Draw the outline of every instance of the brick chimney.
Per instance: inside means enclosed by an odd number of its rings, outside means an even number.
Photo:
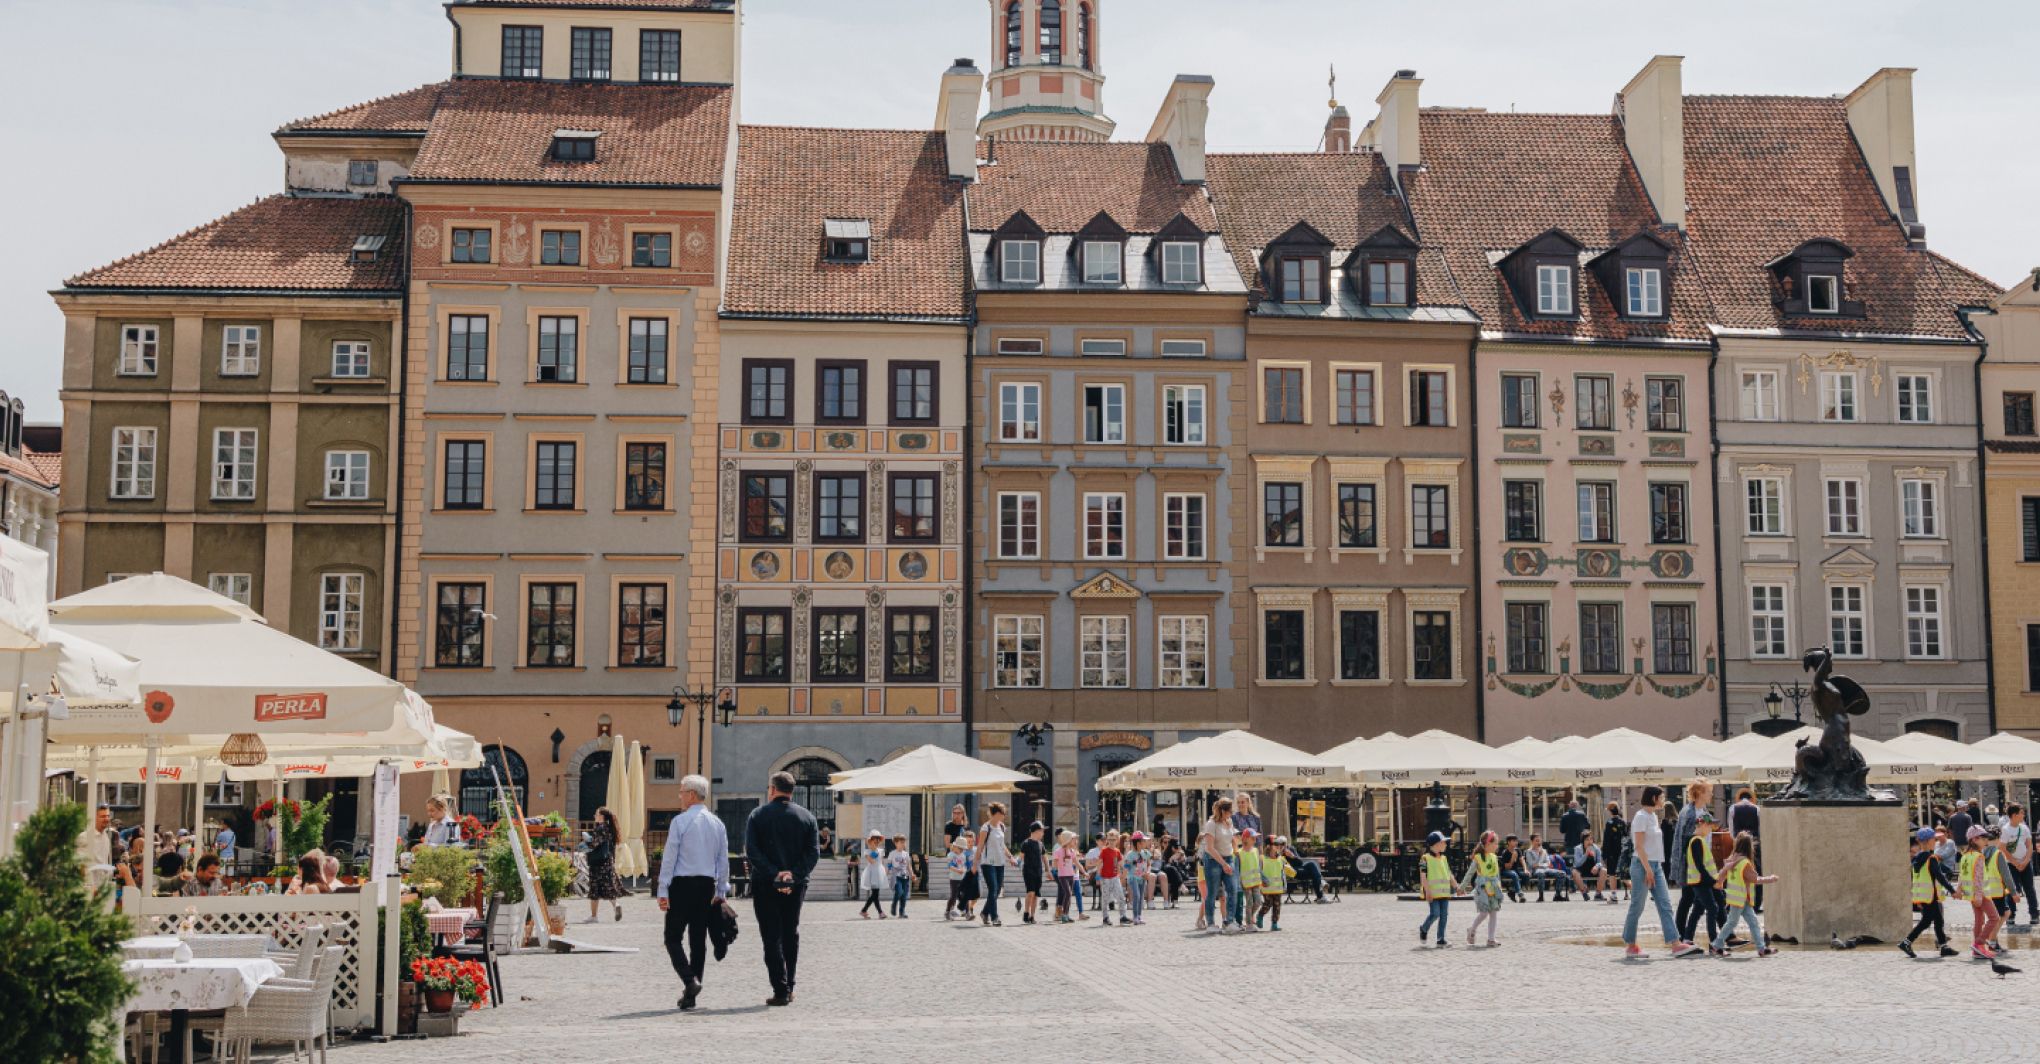
[[[1178,74],[1170,88],[1145,139],[1148,143],[1166,143],[1172,151],[1181,180],[1186,184],[1201,184],[1205,182],[1206,130],[1209,113],[1208,98],[1215,84],[1211,76]]]
[[[1422,163],[1419,128],[1419,90],[1422,82],[1410,68],[1397,71],[1377,97],[1378,114],[1362,131],[1361,144],[1379,151],[1400,188],[1400,171],[1418,167]]]
[[[977,114],[985,78],[970,58],[960,58],[943,74],[935,126],[936,130],[945,134],[948,177],[954,180],[973,182],[977,177],[976,143]]]
[[[1915,145],[1911,68],[1882,68],[1845,97],[1848,125],[1872,172],[1880,193],[1892,213],[1905,226],[1909,241],[1916,246],[1925,246],[1925,227],[1918,221]]]
[[[1335,103],[1324,129],[1322,142],[1324,151],[1328,153],[1343,153],[1352,151],[1352,132],[1350,112],[1343,106]]]
[[[1661,55],[1653,57],[1617,95],[1615,103],[1616,115],[1621,122],[1627,147],[1662,224],[1683,227],[1686,205],[1683,120],[1682,56]]]

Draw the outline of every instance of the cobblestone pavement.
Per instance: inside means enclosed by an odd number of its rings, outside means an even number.
[[[1908,961],[1889,946],[1853,950],[1789,949],[1776,959],[1673,960],[1660,948],[1649,963],[1623,961],[1613,942],[1625,909],[1582,902],[1511,904],[1503,909],[1503,948],[1468,950],[1463,943],[1471,905],[1453,906],[1452,950],[1419,949],[1412,933],[1422,907],[1384,897],[1358,895],[1336,904],[1292,906],[1281,933],[1223,937],[1194,933],[1191,907],[1151,913],[1146,927],[1019,925],[1008,901],[1005,928],[944,922],[939,904],[916,899],[908,920],[862,921],[853,902],[814,902],[806,908],[799,998],[791,1008],[765,1008],[769,989],[746,902],[743,935],[725,962],[711,965],[699,1010],[677,1012],[678,986],[661,947],[659,914],[643,896],[626,901],[624,921],[574,926],[570,933],[592,942],[640,947],[635,954],[517,955],[502,960],[507,1005],[466,1015],[459,1039],[342,1045],[334,1053],[340,1064],[453,1064],[466,1061],[748,1062],[967,1060],[1236,1062],[1305,1059],[1325,1063],[1549,1058],[1573,1061],[1717,1062],[1721,1060],[1977,1061],[2040,1050],[2040,1029],[2014,1011],[2040,992],[2040,953],[2018,949],[2010,963],[2034,970],[2002,983],[1967,959]],[[1118,1048],[1100,1056],[1092,1040],[1110,1030]]]

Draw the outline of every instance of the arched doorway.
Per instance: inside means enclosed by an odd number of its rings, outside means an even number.
[[[506,764],[508,777],[503,780],[504,787],[512,791],[520,808],[529,809],[528,773],[524,759],[513,749],[492,743],[482,749],[482,765],[463,770],[460,779],[460,814],[474,816],[484,822],[494,822],[498,817],[494,806],[496,793],[492,766],[498,775],[504,773]]]
[[[838,770],[837,765],[818,757],[809,757],[794,761],[784,769],[794,777],[793,801],[808,809],[815,819],[818,829],[826,828],[834,835],[836,819],[836,802],[834,794],[829,790],[829,776]]]
[[[1052,839],[1055,833],[1052,771],[1048,765],[1038,760],[1028,760],[1015,767],[1015,770],[1033,777],[1033,782],[1023,784],[1013,793],[1009,806],[1009,823],[1016,824],[1015,835],[1033,821],[1040,820],[1048,829],[1044,836]]]
[[[1142,826],[1136,823],[1139,811],[1139,795],[1132,791],[1111,791],[1099,789],[1097,793],[1097,805],[1090,834],[1101,835],[1108,830],[1132,831]],[[1128,758],[1103,758],[1096,763],[1097,778],[1102,779],[1133,762]]]
[[[612,764],[612,752],[607,750],[598,750],[588,755],[582,760],[579,773],[577,796],[578,802],[576,813],[581,820],[592,820],[596,810],[607,804],[607,792]]]

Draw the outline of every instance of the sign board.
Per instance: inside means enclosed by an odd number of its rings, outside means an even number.
[[[863,830],[867,835],[874,830],[882,832],[888,841],[896,836],[910,834],[913,796],[898,795],[894,796],[866,796],[863,800]]]
[[[1326,802],[1322,800],[1300,800],[1295,803],[1297,816],[1323,818],[1326,814]]]
[[[398,769],[394,764],[384,763],[377,766],[373,779],[373,854],[371,868],[371,881],[379,883],[396,872],[396,855],[402,831],[399,815]]]

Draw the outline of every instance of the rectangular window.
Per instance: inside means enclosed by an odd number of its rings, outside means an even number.
[[[2004,417],[2004,433],[2008,436],[2030,437],[2036,435],[2034,392],[2006,392],[2003,397]]]
[[[934,541],[939,538],[939,525],[937,509],[940,473],[897,473],[891,475],[889,489],[891,507],[890,540],[896,542]]]
[[[208,579],[208,588],[214,593],[230,599],[244,606],[252,605],[252,575],[247,573],[210,573]]]
[[[1575,394],[1576,398],[1575,417],[1577,428],[1584,430],[1613,430],[1612,377],[1583,375],[1575,377]]]
[[[1943,656],[1941,608],[1941,592],[1938,587],[1924,586],[1909,586],[1904,589],[1908,656],[1914,658],[1939,658]]]
[[[1859,585],[1830,585],[1829,592],[1830,645],[1836,656],[1858,658],[1867,656],[1866,639],[1867,617],[1865,606],[1865,588]]]
[[[485,499],[486,467],[486,443],[478,440],[450,440],[445,443],[443,474],[443,508],[451,510],[478,510],[483,508]]]
[[[612,30],[605,28],[592,28],[576,27],[571,30],[571,49],[570,77],[576,80],[609,80],[611,76]]]
[[[860,473],[817,473],[815,479],[815,517],[814,538],[821,541],[840,542],[856,542],[865,538],[862,524],[865,477]]]
[[[1753,371],[1746,370],[1740,374],[1740,416],[1743,421],[1776,421],[1780,418],[1778,379],[1778,372],[1769,370]]]
[[[1548,672],[1548,606],[1543,603],[1507,603],[1505,607],[1507,638],[1507,668],[1510,673],[1539,674]]]
[[[681,32],[676,30],[640,30],[640,80],[646,82],[679,82],[681,75]]]
[[[641,232],[633,234],[632,268],[669,268],[672,264],[672,234],[667,232]]]
[[[489,318],[484,315],[451,315],[448,320],[447,357],[447,379],[457,381],[483,381],[489,378]]]
[[[1301,368],[1287,367],[1268,367],[1263,370],[1264,413],[1263,421],[1267,423],[1302,423],[1305,419],[1303,386],[1304,372]]]
[[[1038,688],[1044,686],[1043,618],[1037,615],[999,616],[994,619],[993,684],[994,688]]]
[[[743,420],[747,423],[787,423],[791,422],[792,362],[784,360],[744,360],[742,366],[745,383]]]
[[[745,682],[786,683],[789,678],[788,629],[790,625],[790,611],[784,608],[750,608],[738,610],[738,678]]]
[[[463,228],[457,227],[452,230],[451,261],[455,263],[481,264],[490,262],[492,231],[485,228]]]
[[[1375,373],[1370,370],[1338,370],[1334,376],[1335,419],[1337,424],[1354,425],[1372,425],[1377,423],[1375,408]]]
[[[1083,498],[1084,522],[1084,556],[1088,559],[1115,560],[1125,558],[1125,511],[1126,495],[1119,493],[1085,493]]]
[[[1412,611],[1411,616],[1412,680],[1452,680],[1456,675],[1452,647],[1452,614],[1447,611]]]
[[[1906,479],[1901,481],[1902,521],[1902,533],[1905,538],[1940,538],[1938,498],[1938,482],[1930,479]]]
[[[1080,619],[1080,686],[1087,688],[1124,688],[1130,686],[1130,619],[1124,616],[1085,616]]]
[[[2032,692],[2040,692],[2040,625],[2026,625],[2027,680],[2027,691]]]
[[[1164,559],[1169,560],[1201,560],[1205,557],[1206,527],[1206,497],[1202,494],[1164,493]]]
[[[1822,419],[1827,421],[1852,422],[1858,420],[1857,399],[1857,375],[1852,372],[1823,372],[1820,377],[1822,404]]]
[[[152,325],[123,325],[121,333],[121,346],[117,372],[124,376],[149,376],[157,373],[159,352],[159,327]]]
[[[1003,442],[1038,442],[1041,438],[1041,384],[1033,382],[1003,382],[999,390],[999,440]]]
[[[542,51],[543,27],[511,25],[502,28],[502,50],[501,77],[533,79],[542,77]]]
[[[1124,357],[1127,353],[1127,343],[1124,339],[1114,338],[1085,338],[1079,341],[1079,354],[1084,356],[1103,357]]]
[[[938,643],[938,611],[932,607],[892,608],[886,611],[888,634],[887,682],[933,682],[937,677]]]
[[[813,679],[817,682],[859,682],[864,679],[863,634],[864,610],[855,607],[819,609],[814,610],[815,637]]]
[[[1268,482],[1263,484],[1264,506],[1264,532],[1263,545],[1267,547],[1302,547],[1304,543],[1304,531],[1303,484],[1298,482]]]
[[[864,363],[853,361],[825,361],[817,364],[816,422],[828,424],[862,424],[865,418],[863,406],[864,388],[863,383]]]
[[[1528,374],[1503,374],[1501,380],[1501,413],[1503,426],[1507,428],[1538,428],[1540,423],[1539,412],[1538,377]]]
[[[1653,665],[1655,673],[1665,675],[1686,675],[1694,673],[1693,632],[1693,606],[1686,604],[1652,605],[1653,647]]]
[[[1573,314],[1573,296],[1574,292],[1573,271],[1571,267],[1559,265],[1537,265],[1536,270],[1537,295],[1536,304],[1538,314],[1557,316]]]
[[[1122,278],[1123,252],[1121,244],[1111,241],[1084,241],[1082,251],[1082,258],[1084,282],[1088,284],[1119,284]]]
[[[1614,485],[1605,481],[1577,484],[1578,537],[1580,542],[1597,543],[1611,543],[1615,541]]]
[[[667,590],[666,584],[626,583],[618,586],[617,661],[618,667],[662,667],[666,664]]]
[[[1932,423],[1934,419],[1931,376],[1919,374],[1897,374],[1897,420],[1902,423]]]
[[[484,666],[485,585],[481,583],[443,583],[438,586],[435,610],[434,666],[440,668],[476,668]]]
[[[1627,314],[1632,317],[1658,317],[1663,315],[1662,282],[1662,270],[1655,268],[1628,268],[1626,274]]]
[[[1833,275],[1808,275],[1806,279],[1807,305],[1810,314],[1836,314],[1840,311],[1839,278]]]
[[[379,182],[379,161],[372,159],[354,159],[349,161],[348,184],[352,187],[375,187]]]
[[[253,500],[256,494],[258,432],[254,429],[216,429],[214,433],[213,468],[211,495],[214,500]]]
[[[1163,283],[1173,285],[1192,285],[1201,282],[1201,245],[1195,242],[1185,241],[1167,241],[1162,244],[1162,261]]]
[[[1442,371],[1428,370],[1413,370],[1409,375],[1410,425],[1415,426],[1446,427],[1450,425],[1448,374]]]
[[[1409,304],[1409,262],[1401,260],[1374,260],[1367,263],[1366,268],[1368,304],[1378,306],[1401,306]]]
[[[120,427],[113,431],[113,459],[111,494],[115,499],[145,499],[153,497],[156,465],[157,430],[152,427]]]
[[[1826,533],[1831,536],[1863,536],[1862,519],[1862,485],[1860,481],[1849,479],[1827,479],[1824,486],[1826,513]]]
[[[1685,430],[1683,391],[1683,380],[1679,378],[1652,377],[1646,379],[1646,414],[1647,430],[1654,432],[1681,432]]]
[[[2032,497],[2021,497],[2020,504],[2022,541],[2021,560],[2027,562],[2040,562],[2040,498]]]
[[[1449,549],[1451,545],[1451,532],[1448,487],[1440,485],[1413,485],[1411,489],[1412,511],[1412,549]]]
[[[1322,284],[1323,260],[1316,258],[1286,258],[1279,261],[1281,302],[1288,303],[1323,303],[1323,289]]]
[[[1305,635],[1305,613],[1301,610],[1284,609],[1263,611],[1263,679],[1272,681],[1301,680],[1307,678],[1306,659],[1308,651]]]
[[[663,384],[667,382],[668,346],[668,320],[663,318],[634,318],[629,321],[629,345],[625,384]]]
[[[1040,494],[1035,492],[1001,492],[998,496],[998,557],[1006,559],[1034,559],[1040,556]]]
[[[1095,444],[1116,444],[1126,442],[1125,405],[1125,386],[1118,384],[1088,384],[1083,387],[1084,403],[1084,442]]]
[[[1621,606],[1614,603],[1584,603],[1579,606],[1581,650],[1580,667],[1583,673],[1596,674],[1615,674],[1622,671]]]
[[[1163,390],[1164,424],[1164,443],[1171,445],[1201,445],[1205,444],[1206,388],[1201,385],[1164,385]]]
[[[791,474],[787,472],[748,472],[741,476],[742,509],[739,526],[740,540],[748,542],[785,542],[791,539]]]
[[[253,376],[259,374],[261,339],[261,327],[252,325],[229,325],[222,328],[222,351],[220,371],[222,376]]]
[[[1784,658],[1790,656],[1785,585],[1757,584],[1750,587],[1751,649],[1752,656],[1758,658]]]
[[[1031,240],[1005,240],[1000,242],[1001,268],[1000,278],[1004,283],[1021,284],[1037,284],[1040,280],[1040,242]]]
[[[371,344],[366,341],[336,341],[332,348],[331,375],[337,378],[368,378],[371,372]]]
[[[368,452],[356,450],[336,450],[326,452],[325,463],[324,498],[329,500],[361,501],[369,498],[369,474],[370,456]]]
[[[1376,680],[1381,678],[1380,657],[1380,612],[1372,610],[1342,610],[1337,613],[1339,648],[1338,678],[1342,680]]]
[[[536,377],[537,382],[556,383],[571,383],[578,380],[578,318],[561,316],[541,316],[538,320],[539,332]]]
[[[1747,535],[1775,536],[1784,534],[1783,514],[1783,479],[1770,477],[1752,477],[1745,482],[1746,502],[1746,531]]]
[[[552,266],[576,266],[581,264],[581,233],[577,230],[542,230],[541,235],[540,264]]]
[[[1682,544],[1688,542],[1687,485],[1680,483],[1654,483],[1649,486],[1649,493],[1652,543],[1660,544]]]
[[[934,363],[891,363],[892,407],[891,423],[896,424],[924,424],[936,421],[938,416],[937,380],[939,371]]]
[[[996,342],[996,353],[1000,355],[1040,355],[1044,353],[1044,340],[1033,337],[1001,337]]]
[[[1204,616],[1161,616],[1158,620],[1158,686],[1167,689],[1202,688],[1208,686],[1208,662],[1209,618]]]
[[[1208,353],[1208,343],[1202,339],[1178,338],[1166,338],[1159,341],[1158,350],[1160,355],[1166,357],[1187,357],[1204,358]]]
[[[365,576],[359,573],[322,573],[320,585],[318,645],[325,650],[343,653],[361,651],[363,647]]]
[[[668,448],[664,442],[627,442],[624,449],[624,492],[623,509],[630,511],[664,511],[667,504],[667,470]]]
[[[1504,481],[1505,525],[1505,540],[1519,542],[1542,542],[1541,499],[1543,483],[1539,481]]]
[[[534,446],[536,462],[534,473],[534,508],[542,510],[572,510],[577,508],[577,475],[578,443],[571,441],[539,441]]]
[[[1379,546],[1377,514],[1377,485],[1370,483],[1341,483],[1336,486],[1337,497],[1338,543],[1340,548],[1373,549]]]

